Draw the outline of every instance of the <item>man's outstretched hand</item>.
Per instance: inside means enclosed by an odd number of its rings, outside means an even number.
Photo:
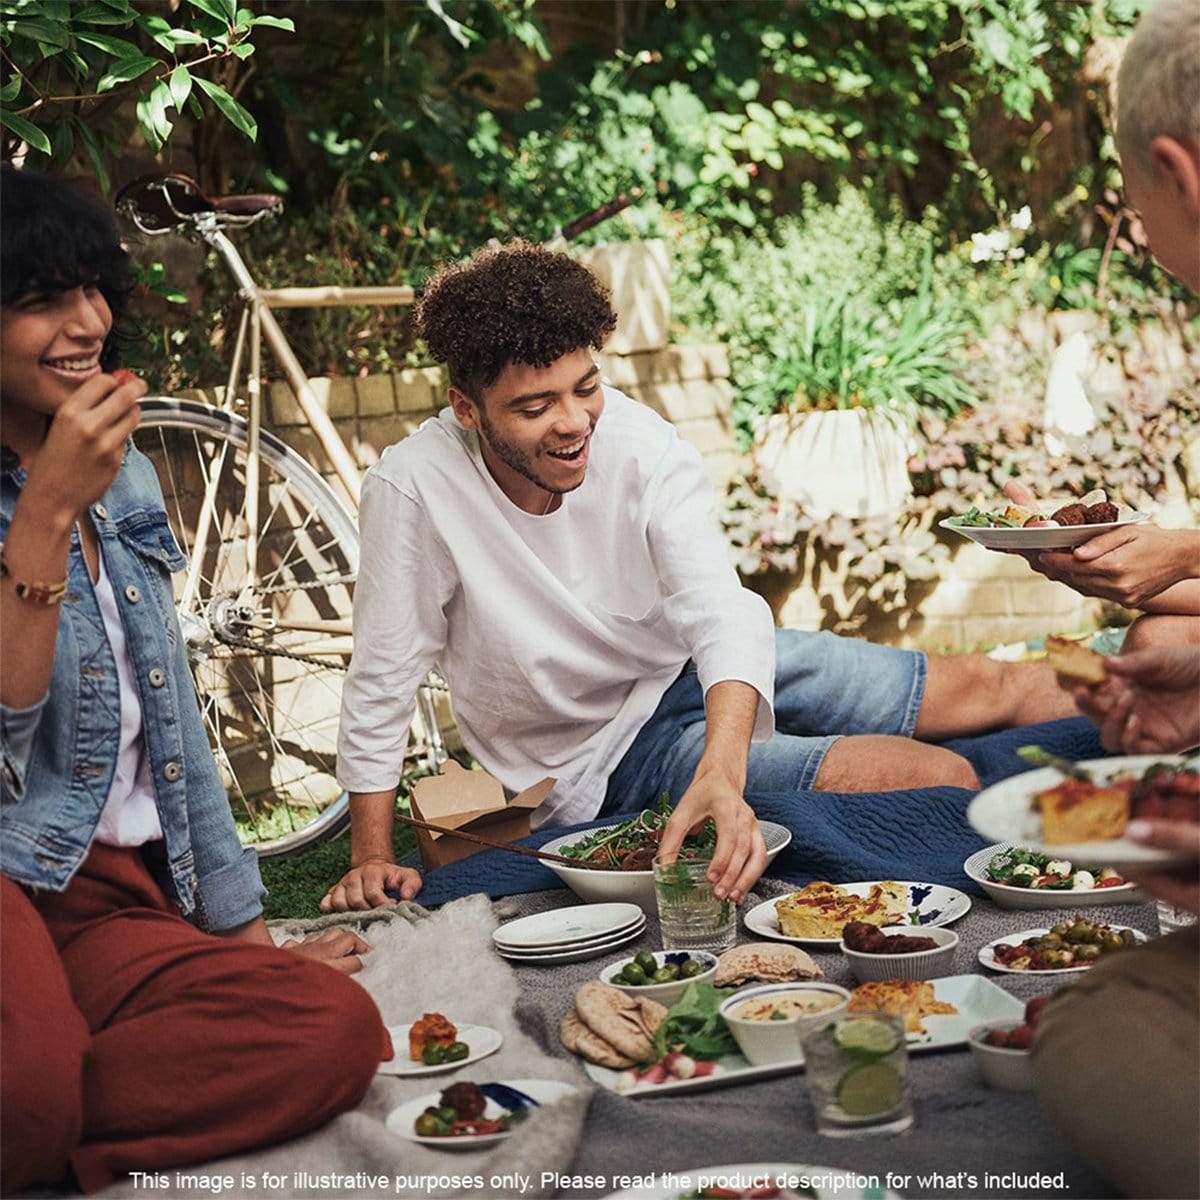
[[[329,890],[319,903],[322,912],[360,910],[398,903],[395,896],[388,895],[386,891],[391,890],[404,900],[412,900],[422,888],[422,878],[416,870],[385,861],[373,860],[351,868]]]
[[[1144,845],[1175,851],[1187,856],[1168,871],[1154,865],[1126,869],[1125,874],[1145,892],[1156,898],[1193,913],[1200,913],[1200,823],[1175,820],[1131,821],[1126,830],[1127,837]]]
[[[766,846],[755,814],[734,783],[717,775],[698,775],[679,802],[668,822],[659,845],[658,858],[665,863],[674,862],[685,836],[694,830],[698,832],[706,819],[713,818],[717,830],[717,846],[707,875],[718,897],[740,903],[763,872],[767,863]]]

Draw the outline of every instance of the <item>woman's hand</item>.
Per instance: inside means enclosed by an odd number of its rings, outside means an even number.
[[[1188,856],[1169,869],[1143,867],[1126,869],[1125,874],[1145,892],[1176,907],[1200,914],[1200,823],[1188,821],[1154,820],[1129,822],[1125,836],[1144,845],[1181,852]]]
[[[1166,589],[1195,576],[1200,558],[1200,533],[1190,530],[1166,530],[1151,524],[1121,526],[1097,535],[1069,551],[1047,551],[1030,558],[1031,565],[1046,577],[1065,583],[1083,594],[1109,600],[1133,608],[1140,608]]]
[[[385,888],[397,892],[400,899],[411,900],[419,893],[423,881],[418,871],[381,860],[370,860],[348,870],[338,882],[330,888],[319,904],[322,912],[361,910],[398,903],[395,898],[386,894]]]
[[[363,938],[347,929],[330,929],[298,939],[290,939],[280,944],[279,948],[320,962],[347,975],[355,973],[362,969],[361,956],[371,952],[371,947]]]
[[[141,419],[138,401],[147,391],[145,383],[125,370],[112,375],[102,374],[90,379],[59,407],[49,427],[46,439],[38,450],[22,493],[22,500],[30,504],[49,504],[76,517],[107,492],[122,465],[126,444]]]

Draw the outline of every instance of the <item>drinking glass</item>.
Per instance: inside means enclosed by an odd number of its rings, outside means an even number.
[[[1175,906],[1165,901],[1157,900],[1157,914],[1160,933],[1164,935],[1197,923],[1197,914]]]
[[[718,898],[707,876],[711,858],[700,860],[677,861],[668,865],[654,861],[655,889],[664,950],[703,950],[719,953],[733,946],[736,939],[736,908],[731,900]]]
[[[850,1137],[904,1132],[913,1125],[914,1117],[907,1077],[908,1058],[903,1018],[876,1012],[843,1014],[832,1022],[810,1033],[804,1040],[803,1046],[808,1084],[819,1134],[832,1137]]]

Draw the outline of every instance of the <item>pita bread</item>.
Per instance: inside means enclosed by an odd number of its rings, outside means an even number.
[[[560,1042],[570,1051],[597,1065],[615,1069],[629,1068],[635,1065],[634,1060],[621,1054],[584,1024],[573,1009],[565,1014],[560,1024]]]
[[[736,946],[720,956],[713,982],[715,987],[736,986],[753,981],[768,982],[782,982],[822,978],[823,972],[810,956],[798,947],[784,944],[759,942]]]
[[[576,1012],[583,1024],[622,1054],[638,1062],[648,1061],[652,1056],[653,1034],[666,1015],[667,1009],[653,1000],[631,997],[615,988],[593,980],[581,986],[575,996]]]

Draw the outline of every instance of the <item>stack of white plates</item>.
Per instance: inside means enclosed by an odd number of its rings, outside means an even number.
[[[573,962],[601,956],[637,938],[646,926],[646,915],[636,903],[614,903],[573,906],[537,914],[509,922],[494,932],[493,937],[498,954],[511,961],[528,964]]]

